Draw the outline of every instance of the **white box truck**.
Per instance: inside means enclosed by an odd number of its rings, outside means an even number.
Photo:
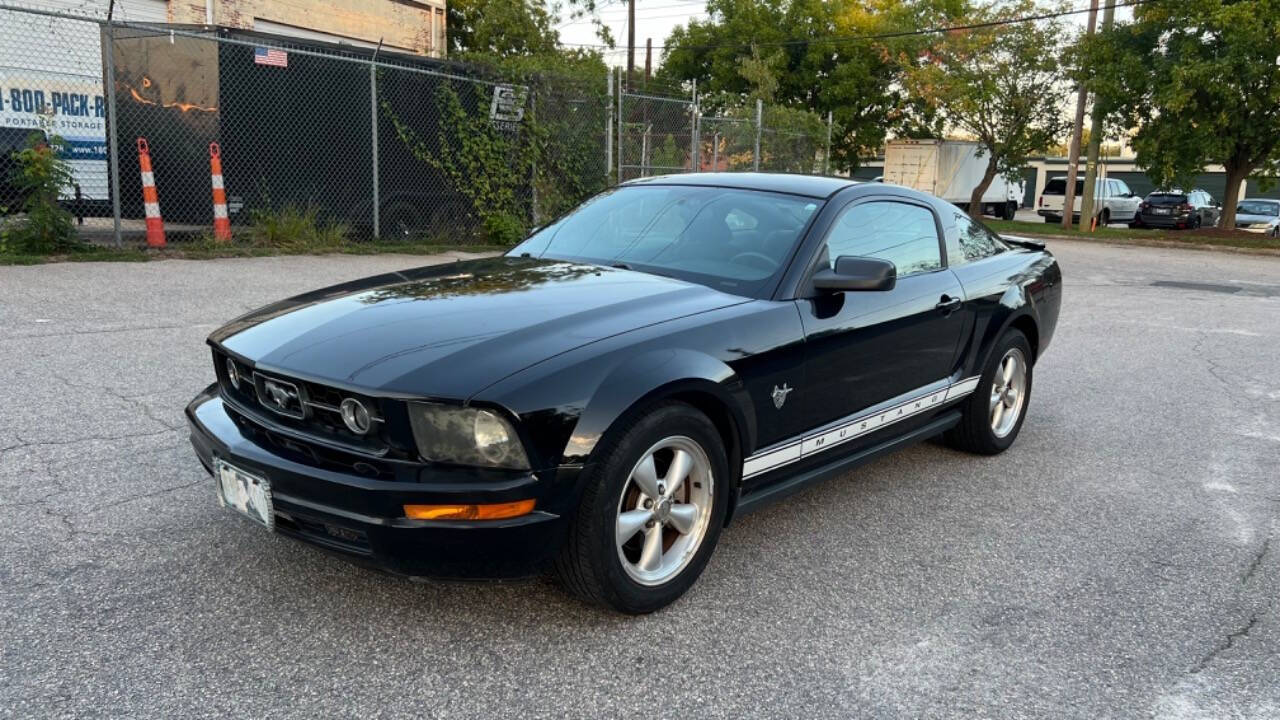
[[[927,139],[920,140],[900,139],[887,142],[883,178],[884,182],[897,184],[931,194],[967,210],[973,190],[980,182],[986,170],[988,158],[985,154],[978,156],[979,143],[970,141]],[[982,213],[1011,221],[1025,196],[1023,182],[1011,182],[1002,175],[996,175],[982,197]]]

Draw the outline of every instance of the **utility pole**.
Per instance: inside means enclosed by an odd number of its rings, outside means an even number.
[[[644,70],[644,86],[646,90],[651,77],[651,71],[652,67],[651,63],[652,59],[652,38],[646,38],[646,50]]]
[[[1069,165],[1063,206],[1061,228],[1069,230],[1072,226],[1072,220],[1075,198],[1075,187],[1078,176],[1079,154],[1080,154],[1084,115],[1087,98],[1087,87],[1081,78],[1073,124],[1073,132],[1069,147]],[[1087,26],[1087,36],[1093,35],[1096,27],[1098,4],[1098,0],[1091,0]],[[1080,222],[1082,228],[1091,220],[1082,214]]]
[[[628,0],[628,45],[627,64],[626,87],[628,91],[633,91],[633,75],[635,55],[635,12],[636,0]]]
[[[1105,110],[1100,105],[1098,97],[1095,93],[1091,125],[1091,131],[1087,154],[1084,193],[1082,201],[1081,218],[1093,218],[1101,140]],[[1101,28],[1102,35],[1108,33],[1113,23],[1115,4],[1116,0],[1109,0],[1105,7]]]

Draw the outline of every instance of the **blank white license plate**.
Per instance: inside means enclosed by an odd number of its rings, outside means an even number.
[[[1158,215],[1166,215],[1170,214],[1170,210],[1166,208],[1156,208],[1153,212]]]
[[[234,509],[270,529],[274,530],[274,515],[270,485],[265,478],[242,470],[220,459],[215,459],[215,476],[218,499],[220,505]]]

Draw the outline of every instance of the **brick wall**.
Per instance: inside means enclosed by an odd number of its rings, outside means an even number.
[[[301,36],[307,31],[375,44],[381,39],[386,47],[437,57],[445,56],[445,1],[428,3],[415,0],[235,0],[211,0],[214,25],[254,30],[256,21],[295,28]],[[168,9],[170,23],[204,24],[208,18],[205,0],[171,0]]]

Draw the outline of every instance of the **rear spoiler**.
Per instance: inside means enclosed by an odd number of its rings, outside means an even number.
[[[998,236],[1003,240],[1009,243],[1029,249],[1036,250],[1041,250],[1045,249],[1045,242],[1042,240],[1013,235],[1002,235]]]

